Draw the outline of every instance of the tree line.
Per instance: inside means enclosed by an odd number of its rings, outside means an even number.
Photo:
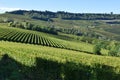
[[[120,14],[113,14],[112,12],[108,14],[109,13],[73,13],[62,11],[55,12],[47,11],[41,11],[29,10],[31,11],[23,10],[18,10],[10,12],[5,12],[8,13],[15,14],[29,16],[34,19],[38,19],[47,21],[50,20],[52,21],[51,17],[52,18],[59,18],[69,20],[107,20],[120,19]]]

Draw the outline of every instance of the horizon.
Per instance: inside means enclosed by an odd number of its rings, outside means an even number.
[[[50,0],[38,1],[34,0],[34,3],[33,1],[25,0],[27,1],[20,0],[22,1],[12,0],[14,1],[8,0],[1,0],[0,3],[0,13],[5,13],[7,11],[21,10],[31,10],[44,11],[48,10],[47,11],[57,12],[58,11],[62,11],[74,13],[109,13],[113,12],[115,14],[120,14],[119,10],[120,8],[119,4],[120,2],[119,0],[113,0],[109,1],[101,0],[102,1],[94,0],[89,1],[87,0],[82,0],[66,1],[63,0],[59,1],[54,0],[48,1]]]
[[[43,12],[48,11],[56,13],[59,12],[61,12],[71,13],[80,14],[112,14],[110,13],[114,14],[118,14],[113,12],[105,13],[94,13],[90,12],[92,13],[86,13],[88,12],[84,13],[73,12],[63,11],[56,11],[44,10],[45,11],[39,10],[32,10],[35,11],[39,11],[37,12],[42,11]],[[7,11],[3,13],[3,14],[7,12],[12,12],[21,10],[22,11],[33,11],[31,10],[27,10],[19,9],[17,10]],[[1,12],[1,14],[2,14],[2,13]],[[120,13],[119,12],[119,14],[120,14]]]

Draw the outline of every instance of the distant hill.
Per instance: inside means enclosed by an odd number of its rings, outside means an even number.
[[[102,13],[104,14],[100,13],[73,13],[61,11],[56,12],[46,11],[37,11],[33,10],[29,11],[25,10],[15,10],[17,11],[8,12],[6,13],[16,14],[23,15],[27,15],[33,18],[34,19],[49,20],[47,19],[54,18],[60,18],[68,20],[109,20],[120,19],[120,14],[114,14],[111,12],[110,14]]]

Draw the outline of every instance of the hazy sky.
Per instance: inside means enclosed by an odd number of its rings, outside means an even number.
[[[120,13],[120,0],[0,0],[0,12],[9,11],[19,9],[35,10],[39,10],[46,11],[44,10],[55,11],[65,11],[70,12],[85,13],[108,13],[112,12],[116,13]]]

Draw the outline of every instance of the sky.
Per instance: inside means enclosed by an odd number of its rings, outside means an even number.
[[[44,11],[46,10],[55,12],[58,11],[63,11],[77,13],[108,13],[112,12],[115,13],[120,14],[120,0],[0,0],[0,13],[2,13],[6,11],[21,10],[19,9],[24,10],[33,10]]]

